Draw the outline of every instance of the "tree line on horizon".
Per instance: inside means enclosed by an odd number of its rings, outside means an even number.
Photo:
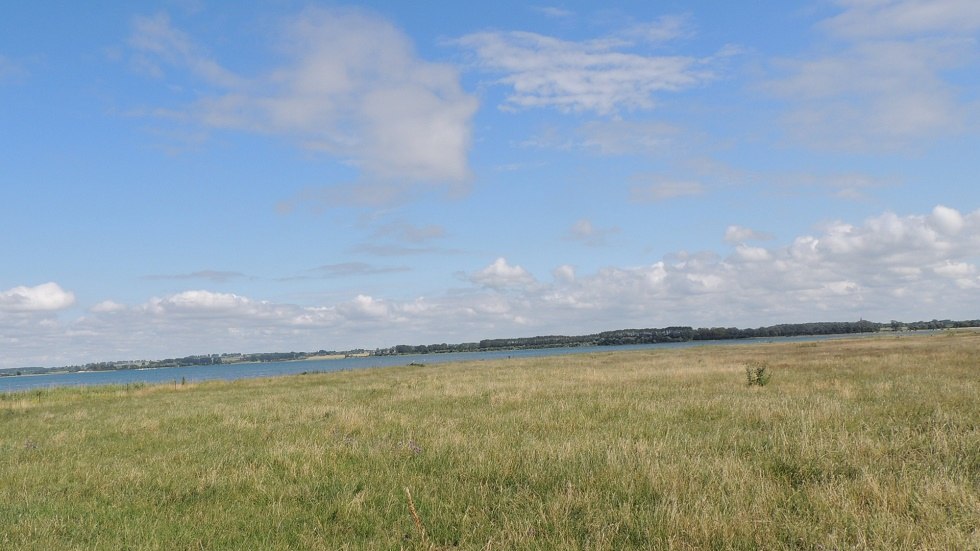
[[[609,346],[714,340],[807,336],[845,334],[908,330],[930,330],[969,327],[980,327],[980,320],[937,320],[906,323],[892,320],[889,324],[861,320],[856,322],[814,322],[794,324],[782,324],[753,328],[722,327],[696,328],[685,326],[658,328],[614,330],[592,334],[575,336],[553,335],[517,338],[485,339],[475,343],[419,345],[399,345],[386,349],[375,350],[375,354],[417,354],[542,348],[594,346]]]
[[[575,336],[553,335],[529,337],[488,339],[456,344],[400,345],[372,350],[357,349],[344,351],[286,352],[196,355],[158,360],[98,362],[62,367],[29,367],[0,369],[0,376],[8,376],[60,372],[99,371],[236,364],[240,363],[298,361],[325,355],[370,355],[379,356],[413,354],[427,354],[593,346],[610,346],[715,340],[808,336],[865,333],[885,331],[909,331],[980,327],[980,320],[934,320],[929,321],[877,323],[865,320],[854,322],[815,322],[792,324],[782,324],[753,328],[724,327],[696,328],[685,326],[675,326],[663,328],[625,329]]]

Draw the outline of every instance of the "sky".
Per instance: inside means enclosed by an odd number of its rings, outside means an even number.
[[[363,2],[53,1],[7,3],[0,20],[0,368],[63,365],[214,353],[339,350],[677,325],[748,327],[814,321],[973,319],[980,317],[980,44],[980,3],[973,0],[878,0],[577,2]]]

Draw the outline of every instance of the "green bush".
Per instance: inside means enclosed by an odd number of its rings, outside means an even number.
[[[745,370],[748,386],[766,386],[771,378],[772,372],[764,362],[758,362],[746,366]]]

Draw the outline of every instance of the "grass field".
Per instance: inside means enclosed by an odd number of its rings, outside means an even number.
[[[767,344],[598,354],[393,368],[202,384],[57,389],[0,394],[0,549],[980,549],[980,333],[966,332],[924,337],[896,336],[799,344]],[[747,386],[745,368],[764,361],[773,377],[767,386]]]

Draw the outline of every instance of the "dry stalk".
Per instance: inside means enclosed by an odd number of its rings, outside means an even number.
[[[422,544],[427,544],[427,535],[421,519],[418,513],[411,493],[409,488],[405,486],[405,491],[407,496],[410,512],[421,538]]]

